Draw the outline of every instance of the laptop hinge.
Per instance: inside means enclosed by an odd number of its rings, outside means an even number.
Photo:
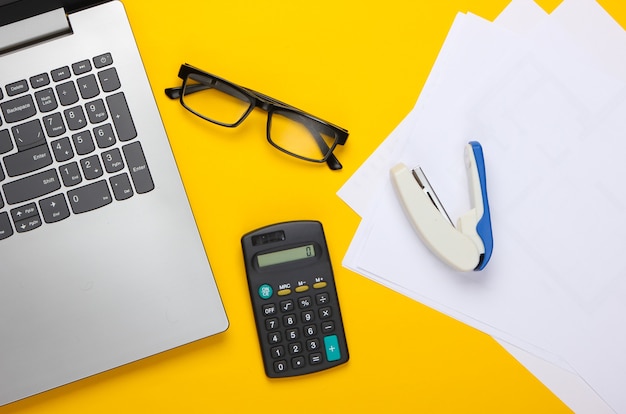
[[[71,27],[63,8],[59,8],[54,10],[13,23],[0,27],[0,55],[38,42],[62,35],[71,33]]]

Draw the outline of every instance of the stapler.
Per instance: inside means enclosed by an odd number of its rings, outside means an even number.
[[[469,181],[470,196],[472,208],[459,218],[455,227],[432,188],[421,168],[410,170],[402,163],[395,166],[390,171],[393,184],[403,208],[417,233],[429,249],[443,261],[455,269],[461,271],[482,270],[490,260],[493,248],[493,242],[490,213],[487,196],[485,168],[482,147],[477,141],[470,141],[465,148],[465,160]]]

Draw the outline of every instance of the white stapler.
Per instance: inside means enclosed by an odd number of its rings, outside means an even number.
[[[453,224],[419,166],[411,171],[403,164],[399,164],[391,169],[391,178],[402,205],[414,228],[422,240],[433,253],[450,266],[461,271],[482,270],[491,258],[493,242],[490,213],[487,196],[484,160],[481,144],[473,140],[465,147],[465,161],[468,175],[472,208],[458,219],[456,228]]]

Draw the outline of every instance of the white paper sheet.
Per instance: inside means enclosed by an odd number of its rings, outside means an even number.
[[[573,366],[617,411],[626,412],[626,400],[621,394],[626,375],[624,320],[626,291],[625,272],[619,260],[626,220],[622,217],[626,200],[619,181],[626,171],[620,158],[624,151],[625,76],[624,32],[595,2],[588,0],[567,0],[548,18],[527,2],[514,0],[494,25],[470,15],[458,15],[426,86],[413,111],[338,194],[364,218],[344,261],[344,265],[439,310],[564,367]],[[409,226],[388,182],[388,169],[399,160],[411,165],[421,164],[453,219],[469,208],[461,148],[470,139],[480,139],[485,151],[495,244],[493,260],[483,272],[467,275],[450,271],[427,251]],[[380,183],[380,191],[359,191],[359,179],[376,176]],[[579,21],[594,21],[581,29]]]

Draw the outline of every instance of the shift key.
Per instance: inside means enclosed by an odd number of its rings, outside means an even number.
[[[57,173],[55,169],[50,169],[13,182],[8,183],[3,186],[6,200],[8,204],[15,204],[34,199],[59,189],[61,186]]]
[[[148,192],[154,189],[154,184],[141,146],[140,142],[134,142],[134,143],[123,146],[123,151],[130,174],[137,193],[139,194]]]

